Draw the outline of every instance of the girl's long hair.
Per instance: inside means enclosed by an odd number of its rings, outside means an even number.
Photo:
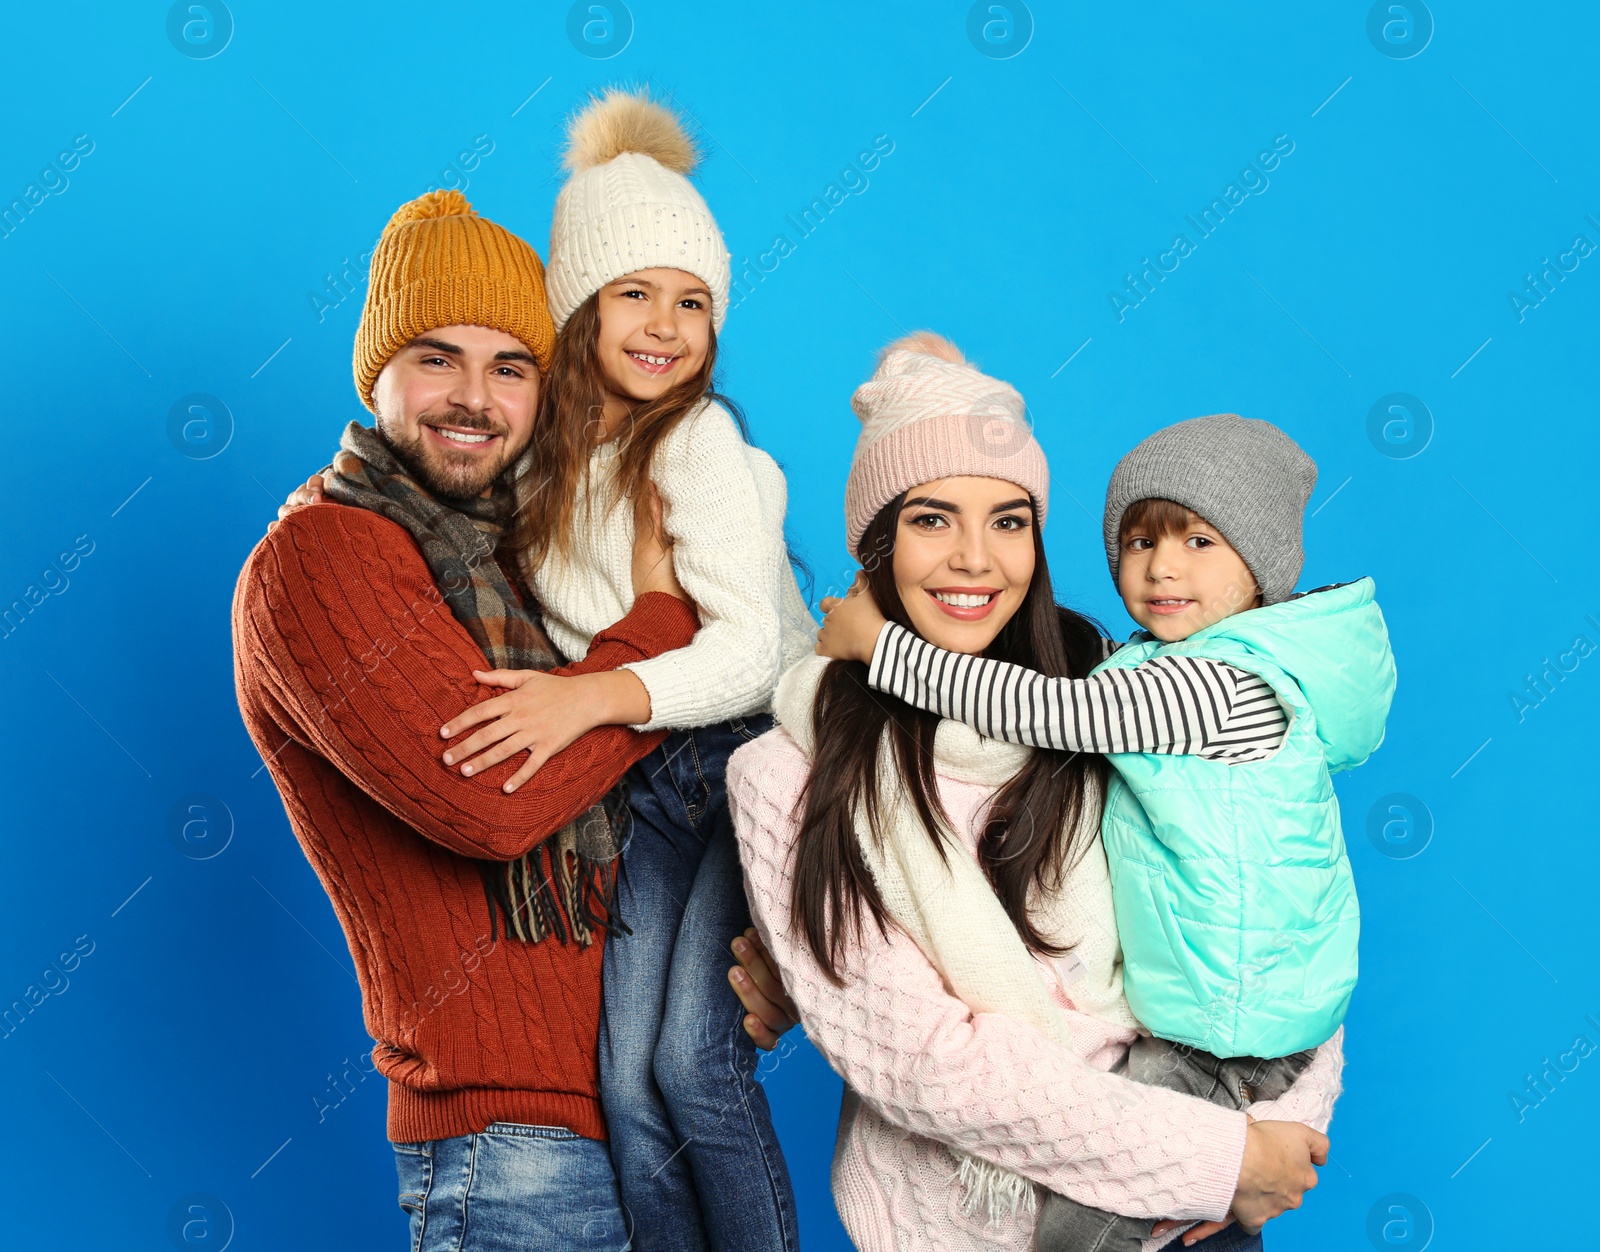
[[[862,938],[865,913],[885,936],[889,917],[858,842],[857,824],[864,816],[872,838],[881,843],[883,815],[878,806],[879,744],[887,735],[899,786],[943,859],[950,855],[948,826],[935,783],[934,741],[940,718],[868,687],[866,664],[835,660],[824,671],[813,709],[814,758],[806,788],[793,877],[791,910],[822,970],[835,982],[849,940]],[[1042,935],[1028,913],[1037,893],[1056,892],[1094,835],[1079,839],[1081,822],[1101,794],[1107,768],[1103,757],[1036,748],[1025,767],[993,797],[978,844],[978,856],[988,881],[1029,949],[1050,956],[1066,951],[1056,936]],[[1101,660],[1101,628],[1092,620],[1055,603],[1035,509],[1033,536],[1036,567],[1024,601],[984,654],[1051,676],[1083,677]],[[904,492],[876,514],[857,547],[870,590],[887,619],[914,630],[893,579],[892,556]]]
[[[549,370],[543,381],[526,470],[518,479],[517,512],[510,540],[527,570],[537,568],[549,553],[564,554],[570,549],[578,490],[600,486],[585,483],[585,472],[594,449],[593,430],[602,417],[606,390],[597,348],[600,318],[597,292],[581,304],[557,336]],[[699,370],[652,401],[637,403],[616,443],[617,471],[608,482],[604,509],[623,499],[634,500],[648,482],[655,452],[667,435],[709,398],[727,407],[748,442],[749,430],[739,406],[713,388],[718,344],[714,328],[708,328],[708,350]]]

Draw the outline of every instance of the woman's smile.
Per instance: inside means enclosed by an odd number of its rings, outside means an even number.
[[[906,491],[897,523],[892,567],[900,600],[913,629],[936,646],[971,655],[981,654],[1013,617],[1028,593],[1035,567],[1033,504],[1025,489],[1014,483],[980,475],[958,475],[915,486]]]
[[[947,615],[958,620],[968,622],[979,621],[989,616],[999,601],[1002,589],[991,587],[940,587],[924,589],[931,600]]]

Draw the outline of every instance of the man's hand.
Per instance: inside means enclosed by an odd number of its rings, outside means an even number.
[[[654,484],[649,482],[635,502],[634,514],[635,536],[632,566],[632,580],[635,598],[651,592],[663,592],[685,601],[690,600],[677,579],[672,558],[672,542],[665,528],[665,507]]]
[[[301,486],[296,488],[279,508],[277,514],[278,520],[282,520],[298,508],[322,502],[325,498],[323,490],[324,482],[322,475],[313,475]]]
[[[1329,1142],[1326,1136],[1300,1123],[1283,1121],[1258,1121],[1250,1120],[1243,1162],[1232,1207],[1233,1215],[1245,1231],[1256,1234],[1266,1222],[1285,1211],[1299,1208],[1305,1192],[1318,1185],[1316,1167],[1327,1163]]]
[[[732,948],[740,963],[729,971],[730,982],[747,1011],[743,1024],[758,1048],[769,1051],[776,1047],[780,1037],[797,1023],[798,1015],[755,929],[751,928],[732,941]]]
[[[887,621],[869,590],[865,573],[858,571],[852,586],[845,597],[826,597],[819,604],[825,616],[816,644],[816,654],[834,659],[870,663],[880,634]]]

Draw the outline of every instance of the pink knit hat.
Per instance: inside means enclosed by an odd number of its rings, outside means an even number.
[[[853,552],[871,521],[888,502],[917,484],[954,476],[985,476],[1013,482],[1029,491],[1043,525],[1048,503],[1048,469],[1044,453],[1030,430],[1022,397],[1014,388],[977,370],[949,341],[924,330],[897,341],[884,349],[874,376],[855,391],[851,404],[862,425],[845,494],[848,545]]]

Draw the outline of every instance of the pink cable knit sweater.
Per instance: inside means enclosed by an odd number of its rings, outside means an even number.
[[[976,1014],[948,992],[936,970],[904,933],[892,928],[886,941],[870,928],[868,946],[846,952],[841,988],[824,976],[790,919],[792,859],[809,759],[781,727],[733,754],[726,775],[753,919],[781,971],[809,1037],[846,1083],[832,1172],[833,1192],[842,1221],[860,1252],[967,1252],[1031,1248],[1036,1213],[1024,1210],[997,1227],[964,1212],[956,1159],[945,1145],[987,1160],[1084,1203],[1133,1217],[1222,1219],[1230,1205],[1243,1158],[1245,1116],[1179,1093],[1133,1083],[1112,1073],[1134,1035],[1130,1030],[1077,1012],[1049,961],[1040,970],[1070,1020],[1071,1049],[1063,1048],[1030,1026],[996,1013]],[[1280,1100],[1251,1107],[1257,1119],[1298,1120],[1325,1131],[1339,1092],[1343,1031],[1323,1046],[1299,1081]],[[973,851],[976,821],[989,799],[984,788],[941,777],[940,797]]]

